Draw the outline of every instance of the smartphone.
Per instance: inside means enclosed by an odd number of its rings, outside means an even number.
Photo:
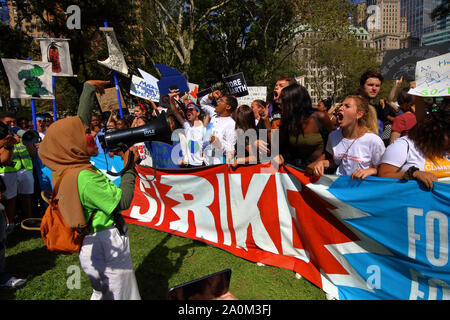
[[[229,287],[231,276],[231,269],[226,269],[216,273],[194,280],[185,283],[169,289],[169,300],[210,300],[218,297],[229,291]]]

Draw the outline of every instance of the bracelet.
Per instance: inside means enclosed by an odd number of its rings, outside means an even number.
[[[413,175],[415,173],[413,172],[419,171],[419,168],[418,168],[414,166],[413,166],[409,168],[405,173],[402,178],[404,180],[413,180],[415,179]]]

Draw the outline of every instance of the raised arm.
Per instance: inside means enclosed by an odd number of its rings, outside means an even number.
[[[104,94],[104,86],[109,83],[109,81],[93,80],[89,80],[84,83],[83,91],[80,97],[79,106],[77,112],[77,114],[85,125],[90,126],[92,111],[95,101],[95,92],[99,92],[100,94]]]

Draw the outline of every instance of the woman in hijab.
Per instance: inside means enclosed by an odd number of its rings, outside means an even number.
[[[96,300],[104,299],[125,300],[141,299],[131,261],[128,233],[121,212],[129,207],[132,201],[136,174],[134,166],[123,174],[119,188],[90,163],[90,157],[96,155],[98,151],[95,139],[88,131],[95,97],[95,92],[104,93],[103,87],[108,81],[90,80],[85,83],[79,104],[77,116],[64,118],[54,123],[48,128],[45,139],[41,144],[39,150],[39,156],[45,166],[52,170],[52,181],[54,186],[62,174],[66,173],[61,182],[57,196],[59,208],[64,219],[68,226],[74,228],[89,228],[89,232],[84,238],[79,256],[81,266],[90,279],[93,289],[91,299]],[[133,147],[127,152],[133,152],[135,162],[138,157],[137,152]]]

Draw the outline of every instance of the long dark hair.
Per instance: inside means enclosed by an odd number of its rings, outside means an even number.
[[[315,111],[312,107],[311,97],[305,87],[304,87],[296,83],[283,88],[279,100],[282,109],[281,116],[281,135],[286,138],[291,135],[297,136],[300,134],[304,134],[302,126],[302,122],[310,117]]]
[[[408,136],[415,144],[415,145],[428,159],[438,158],[442,157],[446,152],[450,152],[446,148],[445,137],[450,138],[450,107],[441,106],[440,108],[434,110],[427,114],[423,120],[418,122],[414,128],[409,131]]]

